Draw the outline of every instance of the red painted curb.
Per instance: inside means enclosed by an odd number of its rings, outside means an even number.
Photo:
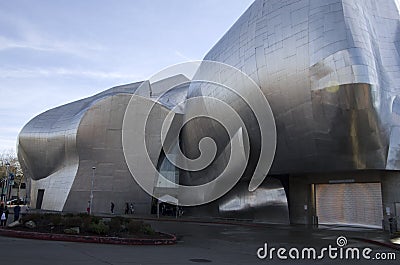
[[[7,229],[0,229],[0,235],[3,236],[20,238],[31,239],[45,240],[62,241],[72,242],[89,243],[114,244],[125,245],[169,245],[176,244],[176,237],[177,236],[165,233],[161,233],[172,237],[167,239],[151,239],[129,238],[108,237],[92,236],[81,236],[77,235],[57,234],[44,233],[34,232],[22,231]]]

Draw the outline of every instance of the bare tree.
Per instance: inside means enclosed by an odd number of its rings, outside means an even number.
[[[8,173],[12,173],[14,176],[14,182],[18,187],[18,192],[17,190],[18,199],[20,196],[20,190],[24,179],[24,175],[22,171],[21,167],[16,154],[15,153],[11,148],[10,150],[6,150],[0,151],[0,173],[1,187],[3,187],[2,194],[4,190],[4,185],[6,181],[9,176],[7,174],[7,164],[9,164],[8,169]]]

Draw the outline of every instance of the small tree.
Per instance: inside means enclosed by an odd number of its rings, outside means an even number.
[[[19,200],[20,198],[20,192],[23,181],[25,177],[23,173],[22,169],[19,163],[20,162],[16,162],[17,165],[15,169],[16,171],[15,170],[14,182],[18,188],[17,192],[17,196]]]
[[[5,184],[8,177],[7,172],[7,163],[9,164],[8,171],[8,173],[10,173],[14,174],[14,181],[18,186],[18,190],[17,194],[19,199],[20,189],[23,182],[24,176],[24,175],[17,157],[14,151],[12,150],[4,150],[0,152],[0,173],[1,187],[4,187],[4,183]]]

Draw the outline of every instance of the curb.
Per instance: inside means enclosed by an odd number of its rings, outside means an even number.
[[[71,242],[88,243],[113,244],[124,245],[171,245],[176,244],[176,236],[171,234],[161,233],[168,236],[171,238],[163,239],[162,238],[156,239],[151,239],[129,238],[110,237],[90,236],[69,235],[65,234],[56,234],[33,232],[12,230],[8,229],[0,229],[0,234],[1,236],[21,238],[42,240],[61,241]]]

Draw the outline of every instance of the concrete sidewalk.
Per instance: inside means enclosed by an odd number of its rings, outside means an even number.
[[[382,229],[355,226],[339,225],[321,225],[317,226],[274,224],[268,223],[254,222],[251,220],[204,217],[206,218],[187,216],[182,216],[178,217],[170,216],[162,216],[158,217],[153,215],[120,215],[124,217],[133,219],[157,222],[173,222],[206,224],[235,225],[246,227],[265,228],[269,229],[288,230],[301,232],[302,231],[307,231],[307,233],[315,233],[328,232],[335,234],[341,234],[345,232],[348,235],[354,238],[362,239],[383,243],[388,244],[388,247],[392,247],[396,249],[400,249],[400,246],[395,245],[390,242],[390,234]],[[109,217],[113,216],[105,214]]]

